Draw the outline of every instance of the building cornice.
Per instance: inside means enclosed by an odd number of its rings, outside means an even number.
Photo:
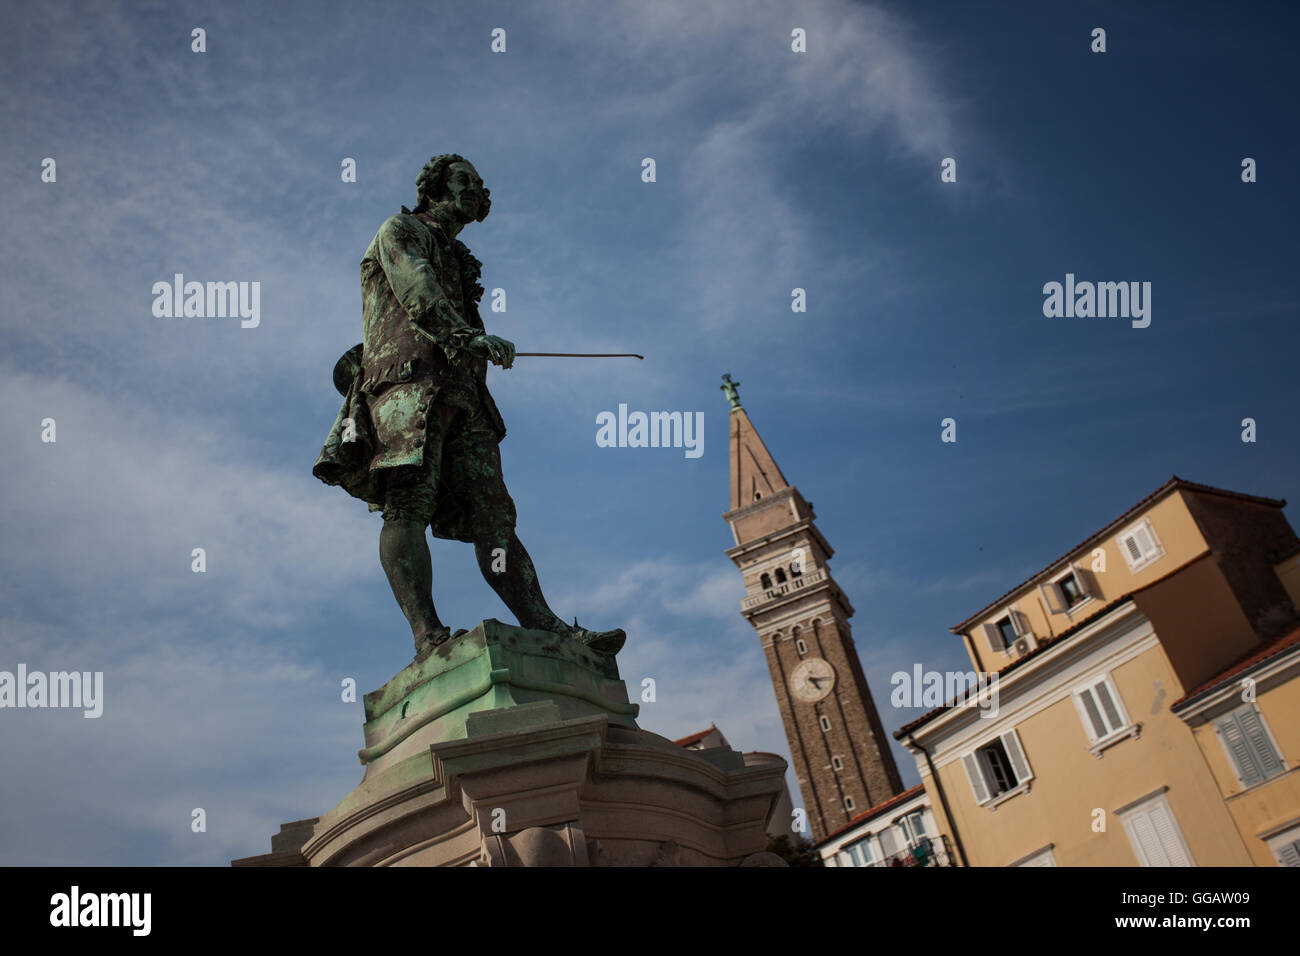
[[[1248,678],[1254,683],[1256,695],[1287,681],[1300,676],[1300,644],[1294,644],[1237,673],[1209,688],[1172,705],[1171,712],[1192,726],[1198,726],[1245,702],[1242,697],[1242,682]]]
[[[1108,612],[1080,629],[1067,640],[1048,644],[1010,673],[998,672],[998,712],[1012,710],[1009,701],[1014,697],[1022,698],[1037,688],[1058,681],[1060,675],[1091,653],[1095,645],[1102,645],[1124,635],[1132,634],[1137,642],[1149,636],[1157,643],[1151,623],[1130,598],[1117,603]],[[907,736],[931,750],[939,740],[946,739],[980,720],[994,730],[998,723],[980,716],[980,708],[974,705],[950,703],[897,730],[893,736],[900,741]]]

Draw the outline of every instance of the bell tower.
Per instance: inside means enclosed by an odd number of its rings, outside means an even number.
[[[848,623],[855,610],[830,573],[828,562],[834,552],[816,526],[814,508],[788,483],[740,403],[737,383],[726,374],[722,388],[730,403],[730,510],[724,514],[736,544],[725,552],[742,573],[746,589],[740,611],[754,628],[767,661],[814,841],[818,841],[848,822],[853,816],[903,791],[902,782],[863,673]]]

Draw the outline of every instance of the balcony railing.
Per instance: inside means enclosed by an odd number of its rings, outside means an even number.
[[[947,844],[946,837],[941,835],[933,837],[924,837],[912,847],[893,854],[876,863],[877,866],[896,867],[929,866],[950,867],[954,865]]]
[[[750,609],[758,605],[778,598],[826,580],[827,574],[825,569],[819,568],[797,576],[793,576],[785,582],[774,587],[763,591],[759,594],[742,598],[742,611]]]

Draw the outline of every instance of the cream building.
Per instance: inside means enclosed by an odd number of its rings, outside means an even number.
[[[1192,730],[1245,847],[1255,865],[1300,867],[1300,628],[1268,642],[1176,703],[1172,709]]]
[[[1237,792],[1223,755],[1216,767],[1209,736],[1221,715],[1215,689],[1238,676],[1224,670],[1281,641],[1300,624],[1294,601],[1300,569],[1286,557],[1298,538],[1282,513],[1285,502],[1203,486],[1175,477],[1109,524],[955,627],[976,671],[997,673],[997,709],[945,705],[908,724],[894,734],[915,756],[938,831],[950,842],[958,859],[975,866],[1251,865],[1286,853],[1287,839],[1300,839],[1300,791],[1290,770],[1300,753],[1300,740],[1286,734],[1297,727],[1297,683],[1289,679],[1290,644],[1257,664],[1271,675],[1259,683],[1260,724],[1288,724],[1278,743],[1283,768]]]

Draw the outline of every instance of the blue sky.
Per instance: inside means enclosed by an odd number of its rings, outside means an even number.
[[[493,215],[462,234],[509,305],[488,326],[526,351],[641,351],[644,363],[525,360],[488,380],[511,431],[501,448],[524,539],[557,612],[631,635],[619,665],[630,684],[654,676],[659,700],[643,709],[641,726],[673,738],[717,722],[737,748],[788,752],[758,641],[739,614],[740,577],[728,561],[726,411],[718,376],[731,371],[754,423],[838,552],[830,567],[857,608],[853,633],[888,730],[917,714],[887,705],[892,671],[965,665],[953,626],[1173,475],[1275,498],[1300,496],[1296,395],[1297,233],[1296,15],[1287,5],[1079,4],[556,2],[523,4],[6,4],[0,39],[0,393],[5,507],[0,516],[0,669],[105,671],[105,713],[0,710],[0,863],[217,865],[266,850],[279,823],[327,811],[360,779],[361,707],[339,701],[342,678],[375,689],[410,659],[410,636],[377,564],[378,515],[309,474],[339,404],[328,375],[337,356],[360,338],[359,260],[380,222],[414,199],[414,177],[430,155],[454,150],[472,159],[492,191]],[[197,280],[261,282],[261,324],[153,317],[151,287],[178,272]],[[1152,323],[1043,317],[1041,286],[1070,272],[1084,280],[1152,282]],[[633,409],[705,412],[705,451],[597,448],[595,416],[622,403]],[[458,627],[509,614],[477,575],[469,546],[435,541],[435,591],[443,618]],[[941,444],[939,421],[956,418],[958,443]],[[1258,160],[1258,183],[1240,182],[1242,157]],[[790,312],[791,288],[807,289],[808,313]],[[790,52],[792,28],[808,30],[808,53]],[[207,810],[207,833],[190,832],[191,808]],[[1095,26],[1106,28],[1108,53],[1089,52]],[[1240,442],[1242,418],[1258,421],[1258,442]],[[957,183],[939,182],[944,157],[957,159]],[[193,547],[207,549],[207,573],[190,572]],[[494,27],[507,30],[507,53],[489,52]],[[207,30],[207,53],[190,52],[193,27]],[[57,183],[40,181],[42,158],[56,158]],[[342,158],[357,160],[358,182],[340,181]],[[40,442],[44,417],[57,420],[57,443]],[[906,783],[918,780],[912,760],[895,748]],[[645,156],[657,160],[657,182],[640,181]]]

